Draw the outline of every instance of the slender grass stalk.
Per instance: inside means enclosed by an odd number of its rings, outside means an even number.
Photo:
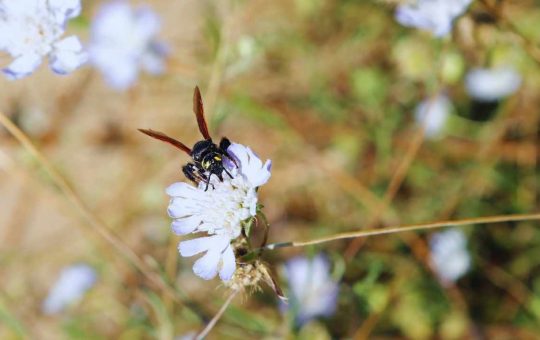
[[[504,26],[517,37],[518,37],[522,46],[525,51],[531,58],[535,62],[540,65],[540,51],[537,46],[537,43],[522,33],[518,26],[506,15],[502,9],[501,5],[496,6],[492,5],[489,1],[485,0],[479,0],[483,5],[487,11],[500,21],[500,23]]]
[[[229,296],[225,302],[217,313],[201,332],[195,337],[196,340],[200,340],[205,338],[213,328],[219,320],[226,310],[234,298],[239,292],[239,290],[234,290]]]
[[[145,262],[125,243],[98,217],[93,214],[89,207],[85,204],[68,182],[54,167],[44,155],[34,146],[29,137],[12,122],[4,113],[0,111],[0,124],[5,127],[8,131],[37,161],[41,165],[52,181],[58,188],[69,203],[78,211],[88,227],[93,230],[115,249],[130,263],[154,284],[175,299],[175,301],[184,303],[185,298],[179,295],[177,291],[166,283],[160,275],[149,269]]]
[[[277,248],[294,247],[301,247],[319,244],[337,240],[372,236],[410,231],[428,230],[451,226],[459,226],[475,224],[488,224],[493,223],[517,221],[540,220],[540,213],[536,214],[529,214],[507,215],[493,216],[473,218],[450,221],[442,221],[430,223],[419,224],[415,224],[404,226],[398,226],[383,228],[363,230],[336,234],[312,240],[304,241],[300,241],[282,242],[270,244],[263,248],[272,250]]]

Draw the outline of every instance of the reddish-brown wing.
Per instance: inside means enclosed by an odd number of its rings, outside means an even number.
[[[155,131],[148,129],[137,129],[141,132],[151,137],[170,144],[181,150],[185,152],[189,155],[191,154],[191,149],[179,141],[170,137],[165,134],[161,132]]]
[[[206,121],[204,115],[204,109],[201,94],[197,85],[194,90],[193,103],[193,110],[196,116],[197,121],[199,129],[201,133],[206,140],[211,140]]]

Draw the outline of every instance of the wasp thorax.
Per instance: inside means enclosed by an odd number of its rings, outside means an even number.
[[[191,154],[192,158],[197,162],[202,162],[204,158],[205,159],[208,154],[217,154],[219,151],[217,146],[211,141],[213,140],[203,140],[196,143],[195,144],[192,149]]]

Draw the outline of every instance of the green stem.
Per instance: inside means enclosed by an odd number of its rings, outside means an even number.
[[[526,214],[524,215],[507,215],[473,218],[451,221],[443,221],[431,223],[417,224],[365,230],[337,234],[312,240],[304,241],[300,241],[280,242],[267,245],[262,249],[267,249],[271,250],[279,248],[292,247],[300,247],[324,243],[337,240],[361,237],[365,237],[379,235],[410,231],[427,230],[435,229],[452,226],[459,226],[477,224],[484,224],[517,221],[540,220],[540,214]],[[253,250],[257,251],[261,248]]]

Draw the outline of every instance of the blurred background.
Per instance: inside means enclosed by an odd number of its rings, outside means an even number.
[[[168,47],[167,67],[160,76],[142,72],[137,82],[122,92],[109,87],[97,70],[88,65],[65,77],[52,74],[44,64],[34,75],[15,82],[0,78],[0,109],[26,134],[63,175],[97,218],[103,220],[152,268],[186,298],[180,303],[154,286],[93,230],[31,155],[5,130],[0,128],[0,338],[97,339],[175,338],[201,329],[223,304],[228,292],[217,279],[207,282],[192,274],[193,259],[180,258],[176,248],[180,238],[171,232],[164,189],[173,182],[185,180],[180,167],[188,161],[187,155],[136,132],[137,127],[162,131],[190,145],[201,139],[191,107],[194,86],[200,86],[212,135],[248,145],[263,159],[273,160],[272,179],[261,189],[259,198],[271,225],[270,242],[311,239],[340,232],[397,225],[484,216],[538,212],[540,99],[540,3],[536,1],[474,1],[448,37],[437,39],[428,32],[399,25],[393,16],[398,1],[308,0],[278,1],[173,1],[129,2],[148,5],[162,19],[158,39]],[[434,232],[403,233],[266,252],[264,258],[287,293],[289,289],[284,263],[295,256],[323,253],[330,263],[330,278],[340,286],[334,313],[299,324],[290,313],[282,313],[276,295],[268,287],[236,299],[210,334],[209,339],[299,338],[304,339],[358,338],[427,339],[535,339],[540,332],[540,233],[538,221],[463,227],[467,267],[459,277],[445,280],[432,260]],[[95,281],[82,297],[59,312],[46,313],[42,305],[65,267],[83,263],[94,269]],[[467,73],[475,68],[510,68],[520,78],[511,94],[485,101],[472,96],[466,85]],[[90,26],[102,1],[83,1],[83,14],[69,23],[67,32],[77,34],[85,44],[90,38]],[[434,130],[419,120],[418,105],[427,99],[429,112],[438,96],[445,96],[444,117]]]

